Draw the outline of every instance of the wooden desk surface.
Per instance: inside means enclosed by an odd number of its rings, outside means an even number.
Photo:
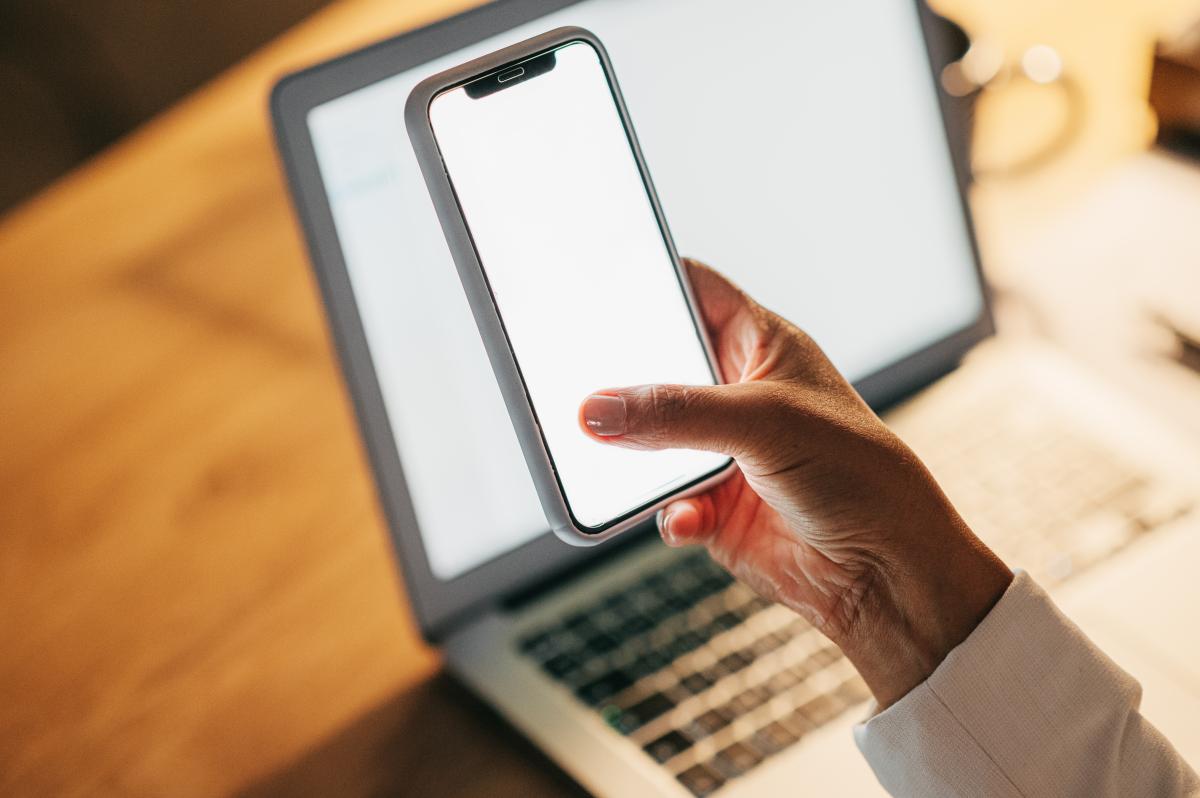
[[[268,86],[283,72],[458,10],[471,0],[347,0],[328,9],[0,222],[0,630],[0,795],[370,793],[520,795],[569,793],[577,789],[482,706],[438,672],[437,656],[420,642],[406,612],[362,453],[326,337],[318,300],[272,148],[265,109]],[[1092,57],[1134,18],[1122,3],[1107,23],[1093,1],[1062,2],[1100,21],[1086,34],[1068,32],[1069,15],[1045,37],[1090,37]],[[1138,144],[1137,128],[1122,126],[1088,137],[1097,164]],[[941,4],[984,29],[1001,23],[963,0]],[[1136,83],[1144,39],[1121,51]],[[1017,189],[1000,188],[985,203],[1001,209]],[[1125,83],[1096,102],[1128,101]],[[1003,5],[1017,15],[1041,5],[1025,0]]]

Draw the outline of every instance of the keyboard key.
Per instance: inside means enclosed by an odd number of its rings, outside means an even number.
[[[692,740],[677,730],[672,730],[644,746],[644,750],[660,764],[665,762],[688,748],[692,745]]]
[[[788,669],[796,676],[798,681],[804,681],[818,669],[812,666],[816,665],[810,658],[796,665],[792,666]]]
[[[626,621],[626,616],[606,608],[598,610],[593,616],[592,621],[594,626],[602,632],[610,634],[617,634],[623,627]]]
[[[823,668],[840,657],[840,652],[836,649],[830,647],[821,649],[809,655],[797,668],[802,669],[804,673],[809,674],[814,673]]]
[[[587,640],[596,635],[600,634],[600,630],[589,621],[584,621],[573,626],[568,629],[564,628],[563,634],[565,645],[572,646],[578,648],[583,646]]]
[[[844,709],[844,705],[830,696],[822,694],[813,698],[803,705],[799,710],[815,727],[819,727],[835,717]]]
[[[750,689],[739,694],[729,701],[727,705],[733,708],[737,715],[742,715],[747,714],[763,704],[770,696],[764,691]]]
[[[751,598],[741,609],[747,617],[770,607],[775,606],[775,603],[759,595],[755,594]]]
[[[668,578],[667,583],[672,591],[679,595],[685,595],[696,592],[703,587],[702,580],[700,576],[694,572],[687,570],[683,570],[672,573]]]
[[[863,680],[856,675],[845,681],[836,689],[835,693],[845,704],[850,705],[858,704],[871,698],[872,694]]]
[[[751,657],[746,656],[742,651],[735,651],[723,657],[719,660],[719,664],[729,673],[735,673],[748,665],[753,661]]]
[[[707,643],[726,631],[726,629],[718,624],[714,621],[710,621],[694,629],[698,636]]]
[[[563,620],[562,626],[564,629],[573,630],[576,628],[590,623],[590,618],[589,613],[585,611],[576,613]]]
[[[712,793],[724,784],[724,780],[721,775],[711,768],[702,764],[698,764],[678,774],[677,780],[697,798],[704,798]]]
[[[785,630],[783,631],[777,631],[771,634],[771,637],[775,639],[780,646],[787,645],[795,638]]]
[[[660,624],[667,620],[677,616],[681,610],[679,607],[660,601],[659,603],[650,606],[640,611],[655,625]],[[684,604],[683,609],[688,607]]]
[[[756,694],[761,702],[765,703],[769,701],[774,697],[774,693],[764,684],[759,684],[748,689],[748,691]]]
[[[635,681],[660,670],[671,661],[665,656],[656,652],[650,652],[622,668]]]
[[[554,678],[561,679],[579,667],[580,661],[577,657],[569,653],[562,653],[554,656],[547,660],[543,664],[543,669]]]
[[[661,693],[655,693],[630,707],[624,712],[625,717],[634,729],[639,728],[654,719],[673,708],[676,704],[669,697]]]
[[[643,581],[643,585],[655,594],[661,599],[673,596],[674,592],[669,585],[666,574],[661,572],[648,575]]]
[[[1136,518],[1139,526],[1144,530],[1151,530],[1189,514],[1193,508],[1193,500],[1181,492],[1165,489],[1161,484],[1140,492],[1140,499],[1133,514]]]
[[[586,703],[595,705],[632,685],[633,681],[626,673],[620,670],[613,670],[579,687],[576,691],[577,696]]]
[[[661,603],[656,594],[655,594],[644,581],[633,586],[626,594],[626,598],[630,606],[637,611],[643,611],[644,609]]]
[[[630,602],[637,612],[655,624],[674,614],[674,611],[665,605],[658,595],[648,590],[642,589],[632,595]]]
[[[687,592],[684,596],[695,605],[704,601],[717,592],[719,592],[719,589],[714,590],[712,585],[706,582]]]
[[[633,612],[627,595],[623,592],[606,595],[601,602],[601,606],[608,610],[615,612],[622,615],[627,615]]]
[[[751,644],[750,649],[756,657],[760,657],[777,649],[780,644],[771,634],[760,638],[756,640]]]
[[[693,694],[698,694],[707,690],[711,683],[703,674],[697,672],[688,675],[681,680],[682,685]]]
[[[718,770],[727,778],[732,778],[744,774],[762,761],[763,756],[744,742],[737,742],[721,750],[712,761]]]
[[[695,718],[694,724],[701,729],[707,734],[713,734],[728,725],[734,716],[732,712],[722,707],[708,711]]]
[[[809,658],[816,662],[819,668],[832,663],[843,656],[840,650],[833,646],[829,646],[819,650]]]
[[[709,682],[714,684],[722,678],[731,672],[718,662],[706,668],[699,670],[698,673]]]
[[[812,625],[802,618],[797,617],[790,621],[782,631],[790,638],[794,639],[799,637],[812,629]]]
[[[685,598],[677,595],[672,594],[663,598],[663,602],[672,614],[679,614],[691,609],[693,603]]]
[[[519,649],[524,653],[540,661],[549,658],[558,648],[559,644],[556,635],[549,631],[543,631],[524,638],[519,642]]]
[[[594,654],[604,654],[614,649],[619,645],[619,641],[611,635],[604,633],[598,633],[588,638],[585,644],[585,648],[590,652]]]
[[[574,681],[578,685],[596,679],[614,669],[611,663],[603,657],[587,656],[587,652],[580,652],[576,655],[580,658],[581,664],[578,670],[571,674],[570,681]]]
[[[754,737],[755,747],[763,753],[769,755],[779,752],[797,741],[800,738],[780,722],[774,722],[755,733]]]
[[[626,618],[621,626],[616,630],[615,634],[623,639],[629,639],[650,629],[654,626],[653,622],[645,616],[640,614],[632,614]]]
[[[714,618],[712,623],[723,630],[728,630],[737,627],[743,622],[744,618],[732,611],[727,611]]]
[[[692,693],[680,684],[676,684],[666,688],[661,692],[666,696],[676,705],[680,704],[692,697]]]
[[[736,581],[729,572],[709,559],[707,565],[705,579],[706,583],[719,586],[718,589],[723,589]]]
[[[600,709],[599,713],[605,722],[622,733],[625,733],[621,726],[621,721],[622,713],[619,707],[612,704],[607,704]]]
[[[786,669],[776,673],[766,682],[766,686],[773,694],[778,695],[783,693],[800,682],[801,680],[800,676],[792,669]]]
[[[691,631],[687,631],[675,638],[668,646],[668,650],[674,660],[698,648],[706,642],[701,636]]]
[[[791,713],[779,719],[777,722],[785,728],[798,739],[815,727],[807,718],[801,710],[796,710]]]
[[[623,735],[627,735],[639,728],[641,724],[635,717],[627,715],[620,708],[613,705],[607,705],[604,710],[606,719],[611,726]]]

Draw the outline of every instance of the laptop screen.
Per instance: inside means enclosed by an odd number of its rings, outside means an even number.
[[[566,24],[594,31],[607,46],[679,252],[704,260],[732,277],[760,302],[804,327],[853,381],[867,376],[973,323],[983,300],[914,5],[884,0],[837,4],[768,0],[735,9],[722,0],[592,0],[579,3],[313,108],[307,123],[432,574],[450,581],[546,533],[547,526],[406,133],[402,112],[410,90],[423,78],[514,42]]]

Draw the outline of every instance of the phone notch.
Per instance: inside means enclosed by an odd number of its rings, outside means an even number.
[[[556,65],[556,52],[552,50],[469,82],[464,87],[467,96],[473,99],[480,99],[510,87],[545,74],[553,70]]]

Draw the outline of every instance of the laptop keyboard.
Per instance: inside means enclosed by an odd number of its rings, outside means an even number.
[[[1154,529],[1192,512],[1195,497],[1153,475],[1098,440],[1073,428],[1052,408],[1034,403],[1020,403],[996,397],[976,407],[976,413],[943,416],[938,425],[906,431],[905,438],[922,457],[971,528],[1010,565],[1028,570],[1043,586],[1052,587],[1092,567]]]
[[[559,622],[520,639],[521,651],[538,661],[547,674],[574,692],[577,699],[594,708],[614,730],[630,739],[697,796],[707,795],[870,696],[865,686],[840,651],[795,614],[756,596],[697,549],[569,614]]]
[[[575,607],[556,622],[519,638],[520,650],[678,780],[694,796],[707,796],[869,698],[869,691],[839,650],[796,614],[760,598],[711,561],[701,549],[680,554],[658,570],[639,576],[588,605]],[[974,530],[1010,564],[1028,569],[1044,586],[1059,583],[1095,564],[1146,533],[1193,510],[1191,498],[1156,483],[1150,475],[1091,438],[1070,429],[1051,409],[996,399],[995,406],[936,418],[936,423],[904,431]]]

